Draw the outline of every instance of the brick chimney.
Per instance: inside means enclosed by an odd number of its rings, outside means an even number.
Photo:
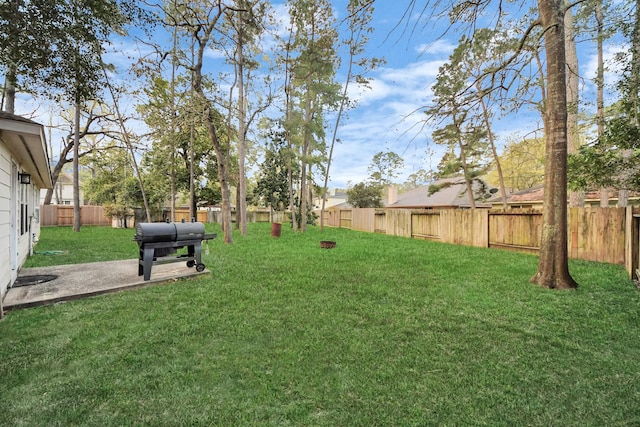
[[[398,190],[396,186],[394,185],[389,185],[387,188],[387,205],[391,205],[397,202],[398,198]]]

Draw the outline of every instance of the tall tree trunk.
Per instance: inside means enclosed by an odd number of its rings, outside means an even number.
[[[170,221],[175,221],[176,217],[177,178],[176,165],[176,153],[175,142],[177,138],[174,137],[176,132],[176,125],[175,121],[177,116],[176,99],[176,93],[175,89],[176,83],[176,77],[178,42],[178,34],[177,27],[175,27],[172,35],[173,39],[173,44],[171,57],[172,59],[170,94],[171,98],[171,116],[170,133],[171,137],[170,170]],[[192,100],[193,96],[189,98]]]
[[[194,147],[195,142],[194,139],[194,126],[193,121],[190,126],[189,154],[189,195],[190,193],[189,202],[189,211],[190,219],[197,220],[197,211],[195,193],[195,176],[194,164],[195,160]]]
[[[461,161],[469,200],[471,209],[476,209],[475,196],[473,189],[473,183],[471,178],[469,177],[468,168],[466,161],[466,155],[463,143],[459,142],[460,151],[461,151],[460,157]]]
[[[5,80],[5,84],[3,96],[3,105],[2,111],[12,114],[16,113],[15,112],[15,95],[16,77],[15,68],[9,65],[6,75]]]
[[[115,94],[115,92],[109,81],[108,75],[103,64],[103,73],[105,80],[113,101],[113,104],[121,131],[125,142],[131,155],[131,160],[139,184],[145,210],[147,222],[152,222],[150,209],[141,172],[137,162],[134,148],[128,131],[125,125],[124,120],[119,108],[119,104]]]
[[[73,232],[79,232],[81,227],[81,213],[79,189],[79,155],[80,133],[80,110],[81,106],[79,101],[77,99],[75,103],[74,122],[74,133],[73,156],[73,197],[74,213]]]
[[[346,81],[344,86],[339,108],[334,126],[333,133],[328,156],[324,182],[322,192],[322,196],[320,218],[320,232],[324,231],[324,217],[328,186],[328,182],[330,175],[330,169],[332,161],[335,144],[337,137],[337,132],[347,98],[347,92],[351,78],[353,62],[353,55],[351,55],[348,70]]]
[[[220,142],[216,133],[215,119],[213,110],[208,106],[205,116],[207,129],[212,142],[213,148],[216,153],[218,168],[218,178],[221,186],[222,206],[221,214],[222,218],[222,222],[221,226],[223,230],[225,243],[233,243],[232,232],[230,193],[228,177],[229,170],[228,155],[226,151]],[[202,100],[207,100],[201,86],[198,83],[197,90]]]
[[[579,100],[579,76],[578,59],[575,39],[573,15],[570,9],[565,12],[564,22],[566,61],[567,97],[567,124],[568,146],[568,154],[577,153],[580,143],[578,122]],[[584,206],[584,191],[571,191],[569,195],[569,205],[572,207]]]
[[[239,168],[238,185],[238,205],[236,211],[236,221],[242,235],[247,235],[247,223],[246,219],[247,211],[246,198],[247,200],[246,181],[246,145],[247,123],[245,87],[244,74],[244,56],[243,35],[239,35],[238,39],[237,54],[238,92],[238,164]],[[240,28],[242,28],[242,20],[240,17],[239,22]]]
[[[541,246],[539,254],[538,270],[531,280],[534,283],[547,288],[563,289],[576,288],[577,284],[569,273],[568,265],[567,210],[567,103],[565,51],[564,38],[564,9],[562,0],[538,0],[541,25],[543,29],[547,64],[548,93],[545,102],[544,115],[545,137],[545,154],[544,207]]]
[[[52,181],[54,184],[53,188],[47,189],[43,203],[45,205],[50,205],[53,199],[54,191],[56,187],[60,188],[60,185],[57,185],[59,178],[60,174],[65,163],[58,162],[54,167],[52,171],[51,170]],[[59,197],[56,193],[57,202],[59,203]]]
[[[69,161],[67,160],[67,156],[71,150],[75,147],[75,133],[72,135],[68,135],[66,139],[58,160],[51,172],[52,178],[53,188],[47,190],[43,204],[47,205],[51,204],[51,203],[56,187],[59,191],[55,193],[57,203],[60,203],[61,196],[60,194],[61,190],[61,186],[57,184],[61,173],[64,167]],[[69,138],[73,139],[72,143],[69,143]]]
[[[293,173],[293,156],[294,158],[292,135],[289,128],[293,109],[292,94],[292,73],[290,59],[290,49],[292,45],[293,33],[293,26],[290,26],[289,39],[287,43],[287,49],[285,53],[285,80],[284,84],[285,100],[285,137],[287,144],[287,173],[289,200],[289,208],[291,215],[293,233],[297,233],[297,218],[295,206],[295,197]]]
[[[456,132],[459,138],[457,142],[460,150],[460,158],[461,166],[463,171],[465,182],[467,189],[468,196],[471,209],[475,209],[476,207],[472,181],[469,175],[466,154],[465,145],[461,138],[462,132],[458,116],[457,110],[456,108],[452,114],[453,120],[453,124],[456,129]]]
[[[203,62],[205,50],[209,47],[209,42],[214,28],[226,9],[225,5],[218,3],[213,17],[209,15],[206,25],[194,25],[192,29],[193,53],[192,86],[204,107],[204,119],[211,142],[217,158],[218,176],[222,195],[221,218],[224,237],[224,243],[232,243],[231,209],[229,183],[229,165],[228,148],[224,147],[217,135],[215,108],[212,102],[208,99],[203,86]]]
[[[604,133],[604,126],[605,122],[604,111],[604,60],[603,58],[604,26],[603,5],[602,0],[597,0],[595,6],[595,16],[597,28],[596,40],[597,44],[597,68],[596,81],[597,91],[596,104],[597,108],[596,113],[597,135],[599,140]],[[600,187],[600,207],[609,207],[609,188]]]
[[[638,94],[640,87],[640,0],[635,0],[635,17],[633,30],[632,34],[631,59],[630,92],[628,95],[633,106],[633,122],[636,126],[640,126],[640,98]]]
[[[306,232],[307,228],[306,222],[307,216],[307,200],[308,176],[307,172],[309,152],[311,141],[311,129],[313,117],[311,95],[310,89],[306,91],[305,105],[304,134],[302,151],[300,188],[300,195],[299,199],[300,207],[300,228],[302,232]]]
[[[502,197],[502,202],[504,210],[508,208],[508,203],[506,190],[504,181],[504,177],[499,156],[497,152],[494,135],[491,126],[488,108],[486,105],[484,96],[480,96],[480,100],[483,118],[486,128],[487,134],[496,168],[498,174],[500,190]],[[477,81],[476,86],[478,93],[482,94],[482,90],[481,83]]]
[[[626,189],[620,189],[618,192],[618,199],[617,206],[620,207],[626,207],[628,206],[628,202],[630,191],[631,190],[624,188]],[[631,153],[631,150],[624,150],[623,155],[626,158],[630,157]]]
[[[292,148],[291,142],[288,142],[288,151],[287,172],[288,190],[290,203],[289,201],[289,208],[288,206],[291,215],[292,227],[294,233],[298,232],[297,219],[295,200],[295,194],[293,172],[293,162],[291,158],[293,153]]]
[[[176,176],[176,163],[175,152],[172,152],[171,157],[170,182],[170,220],[175,222],[176,216],[176,199],[177,195]]]
[[[229,183],[229,151],[220,141],[217,134],[215,110],[206,96],[202,83],[202,60],[206,43],[200,45],[197,57],[197,65],[194,69],[193,83],[193,87],[205,107],[204,116],[207,129],[214,150],[216,154],[218,169],[218,177],[221,188],[221,227],[223,231],[224,239],[224,243],[233,243],[232,233],[231,202]]]
[[[325,173],[325,177],[322,192],[322,196],[320,216],[320,231],[324,231],[324,218],[328,186],[328,182],[330,175],[330,169],[332,161],[335,144],[337,137],[337,133],[344,109],[348,99],[347,96],[350,83],[352,78],[355,52],[356,37],[352,25],[351,28],[351,33],[349,41],[349,58],[347,74],[344,85],[339,107],[334,126]]]

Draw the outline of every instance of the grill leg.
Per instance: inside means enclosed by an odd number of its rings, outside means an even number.
[[[138,275],[144,275],[144,280],[146,281],[150,280],[151,270],[153,263],[153,261],[155,250],[154,248],[150,248],[145,247],[145,248],[140,250],[143,259],[139,261],[139,266]]]
[[[196,265],[202,263],[201,258],[201,245],[190,245],[188,248],[188,256],[194,258]]]
[[[196,265],[201,264],[202,264],[202,245],[195,245],[194,250],[194,256],[196,260]]]

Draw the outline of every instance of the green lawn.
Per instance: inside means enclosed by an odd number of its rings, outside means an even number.
[[[80,233],[74,233],[70,227],[42,227],[40,239],[35,248],[35,254],[27,260],[24,267],[39,267],[64,264],[70,264],[138,258],[138,245],[133,239],[136,229],[115,229],[108,227],[97,227],[83,226]]]
[[[536,270],[537,257],[496,250],[463,247],[336,229],[295,235],[285,226],[279,239],[271,238],[269,224],[250,224],[248,237],[236,236],[233,245],[211,240],[204,262],[213,274],[169,284],[45,307],[10,312],[0,324],[0,425],[52,425],[387,426],[458,425],[515,426],[640,426],[640,294],[620,266],[572,261],[570,270],[581,286],[575,291],[549,291],[527,283]],[[66,228],[44,228],[38,249],[68,251],[60,255],[35,255],[30,265],[60,262],[94,261],[103,254],[110,259],[138,257],[132,231],[84,227],[79,235]],[[319,240],[336,239],[336,249],[319,249]],[[103,244],[114,251],[103,252]]]

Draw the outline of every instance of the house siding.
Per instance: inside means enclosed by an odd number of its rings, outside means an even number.
[[[40,189],[34,184],[25,185],[16,183],[13,196],[11,183],[17,181],[12,173],[14,161],[5,144],[0,141],[0,249],[0,298],[4,298],[7,290],[17,278],[18,271],[32,252],[32,244],[38,237],[40,233],[39,197]],[[12,233],[16,233],[16,254],[12,263],[11,241]],[[12,230],[12,209],[15,213],[16,227]],[[21,211],[21,205],[25,206],[25,211]],[[20,171],[20,165],[17,165],[17,170]]]
[[[10,246],[10,210],[11,206],[10,187],[10,176],[11,166],[10,155],[4,144],[0,142],[0,249],[0,287],[0,298],[4,297],[8,287],[12,282],[12,276]]]
[[[23,191],[25,200],[20,202],[25,204],[26,211],[25,216],[18,221],[20,230],[18,238],[18,265],[21,266],[32,253],[32,245],[39,235],[39,223],[35,214],[36,212],[36,202],[39,201],[39,189],[34,185],[32,184],[25,187]]]
[[[0,317],[2,317],[2,300],[17,278],[18,272],[32,251],[34,241],[39,237],[39,187],[50,187],[52,184],[49,167],[49,161],[43,129],[41,125],[28,119],[4,112],[0,112],[0,282]],[[27,184],[18,183],[19,173],[29,174],[31,183]]]
[[[73,178],[72,174],[66,173],[61,173],[58,178],[55,184],[50,204],[57,205],[73,205],[73,184],[72,180]],[[84,197],[83,183],[80,181],[79,195],[81,206],[87,203]],[[47,189],[41,190],[39,195],[40,199],[39,203],[40,205],[44,204],[47,192]]]

